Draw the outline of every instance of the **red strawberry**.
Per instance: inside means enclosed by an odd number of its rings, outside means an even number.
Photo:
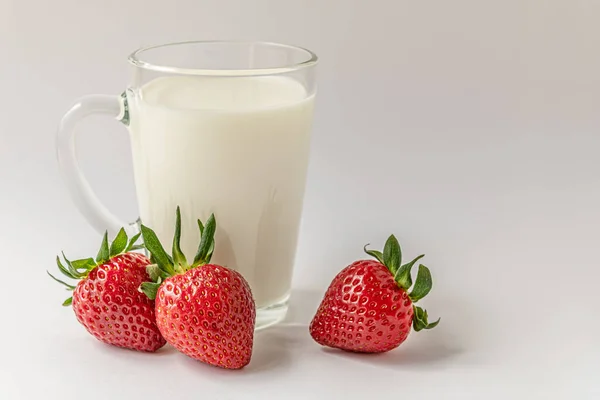
[[[423,255],[418,256],[407,264],[401,265],[401,249],[396,239],[392,234],[387,241],[383,252],[364,249],[368,254],[374,256],[377,260],[356,261],[340,272],[334,279],[329,287],[319,308],[310,325],[310,335],[321,345],[338,348],[349,351],[373,353],[389,351],[397,347],[407,338],[412,325],[415,331],[434,328],[439,322],[428,323],[427,311],[413,304],[428,294],[432,286],[431,274],[426,266],[420,264],[415,284],[409,295],[408,291],[412,284],[411,271],[413,266]]]
[[[205,228],[198,220],[201,236],[201,241],[193,263],[189,265],[180,248],[181,220],[180,210],[178,206],[172,257],[167,254],[152,230],[142,225],[142,233],[147,247],[156,263],[149,271],[157,283],[145,283],[140,287],[151,299],[156,298],[156,314],[158,327],[167,342],[183,353],[202,362],[228,369],[239,369],[248,364],[251,358],[256,311],[250,288],[245,279],[237,272],[218,265],[208,264],[214,248],[214,234],[216,227],[214,214],[207,220]]]
[[[64,301],[63,306],[72,305],[77,319],[91,334],[104,343],[135,350],[152,352],[162,347],[166,343],[160,334],[155,319],[154,302],[137,290],[141,284],[150,280],[146,267],[150,264],[150,260],[142,254],[128,252],[138,248],[135,244],[140,234],[133,237],[129,242],[125,231],[121,229],[109,247],[106,233],[96,260],[92,258],[70,261],[63,255],[67,268],[57,256],[57,263],[61,272],[68,277],[79,281],[76,286],[60,281],[49,273],[52,278],[73,291],[73,296]]]

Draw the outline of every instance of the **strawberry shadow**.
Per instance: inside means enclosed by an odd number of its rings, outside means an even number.
[[[245,368],[246,372],[251,374],[274,370],[283,371],[292,367],[295,354],[301,344],[302,327],[282,324],[256,333],[255,338],[255,344],[253,357],[251,363]]]
[[[153,358],[169,357],[179,352],[175,348],[168,344],[166,344],[162,347],[154,352],[148,352],[138,351],[131,349],[119,347],[103,343],[93,338],[85,338],[99,351],[110,355],[115,358],[137,358],[142,359],[150,357]]]
[[[163,357],[172,356],[170,355],[174,354],[178,353],[177,349],[172,346],[168,344],[167,344],[161,348],[154,353],[156,356]]]
[[[417,343],[409,339],[398,348],[385,353],[374,354],[346,352],[338,349],[327,348],[323,348],[322,351],[332,356],[359,363],[367,363],[377,367],[382,367],[395,370],[402,369],[407,367],[414,368],[429,368],[433,366],[443,366],[455,361],[457,357],[465,352],[459,346],[454,346],[429,340],[422,340]]]
[[[322,298],[322,294],[315,290],[297,289],[291,293],[288,312],[284,321],[272,327],[256,332],[253,357],[250,364],[244,369],[245,373],[252,374],[272,370],[284,371],[292,367],[295,360],[302,356],[306,344],[312,341],[309,334],[308,326]]]
[[[304,289],[298,289],[292,291],[290,298],[288,313],[283,323],[298,324],[304,324],[306,327],[306,333],[308,336],[308,327],[318,308],[323,298],[324,291]]]

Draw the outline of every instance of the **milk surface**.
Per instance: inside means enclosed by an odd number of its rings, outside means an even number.
[[[213,212],[217,220],[216,247],[212,261],[237,270],[249,281],[258,308],[265,307],[286,299],[289,294],[304,192],[314,100],[297,81],[283,77],[177,77],[158,78],[144,85],[138,93],[130,98],[132,147],[137,194],[142,222],[155,230],[169,253],[174,230],[175,209],[179,204],[182,214],[182,248],[189,261],[193,260],[200,239],[196,219],[204,220]]]

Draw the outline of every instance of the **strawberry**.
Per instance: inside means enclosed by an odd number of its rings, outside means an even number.
[[[415,331],[434,328],[439,322],[428,323],[427,311],[413,304],[430,293],[432,285],[431,273],[427,267],[420,265],[414,287],[409,295],[408,291],[412,284],[411,271],[413,266],[423,255],[418,256],[407,264],[401,265],[401,248],[396,238],[392,234],[386,242],[383,253],[365,248],[365,252],[377,259],[356,261],[338,273],[330,285],[309,327],[310,333],[314,340],[322,345],[349,351],[371,353],[386,352],[399,346],[407,337],[412,326]]]
[[[210,216],[205,226],[198,220],[201,237],[199,248],[192,264],[190,266],[180,248],[181,216],[179,206],[176,213],[176,226],[171,256],[167,254],[153,231],[142,224],[142,235],[155,263],[147,268],[155,283],[143,283],[140,288],[152,299],[156,299],[156,313],[158,328],[167,342],[186,355],[200,361],[216,366],[229,369],[239,369],[248,364],[251,358],[256,311],[250,288],[245,279],[237,272],[215,264],[208,264],[214,248],[214,236],[216,225],[214,215]]]
[[[150,280],[146,267],[150,264],[150,260],[142,254],[129,252],[142,247],[134,245],[141,234],[135,235],[129,242],[125,231],[121,229],[109,247],[107,234],[104,235],[101,247],[96,259],[91,258],[70,261],[63,255],[66,267],[57,256],[57,264],[60,271],[68,277],[79,281],[75,286],[57,279],[48,272],[52,278],[73,291],[73,296],[64,301],[63,306],[72,305],[77,319],[91,334],[104,343],[140,351],[154,352],[166,343],[160,334],[155,319],[154,302],[138,291],[139,284]]]

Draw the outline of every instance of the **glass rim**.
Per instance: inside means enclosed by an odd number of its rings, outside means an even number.
[[[248,76],[281,74],[296,71],[314,66],[318,63],[318,58],[316,54],[306,48],[274,42],[262,41],[245,41],[223,40],[194,40],[190,41],[173,42],[164,44],[147,46],[139,48],[128,56],[128,62],[136,67],[144,69],[158,72],[188,75],[211,76]],[[308,59],[299,63],[295,63],[281,66],[264,68],[230,69],[225,68],[221,69],[184,68],[166,65],[160,65],[146,61],[140,56],[147,51],[166,47],[190,44],[235,44],[262,45],[290,49],[305,52]]]

